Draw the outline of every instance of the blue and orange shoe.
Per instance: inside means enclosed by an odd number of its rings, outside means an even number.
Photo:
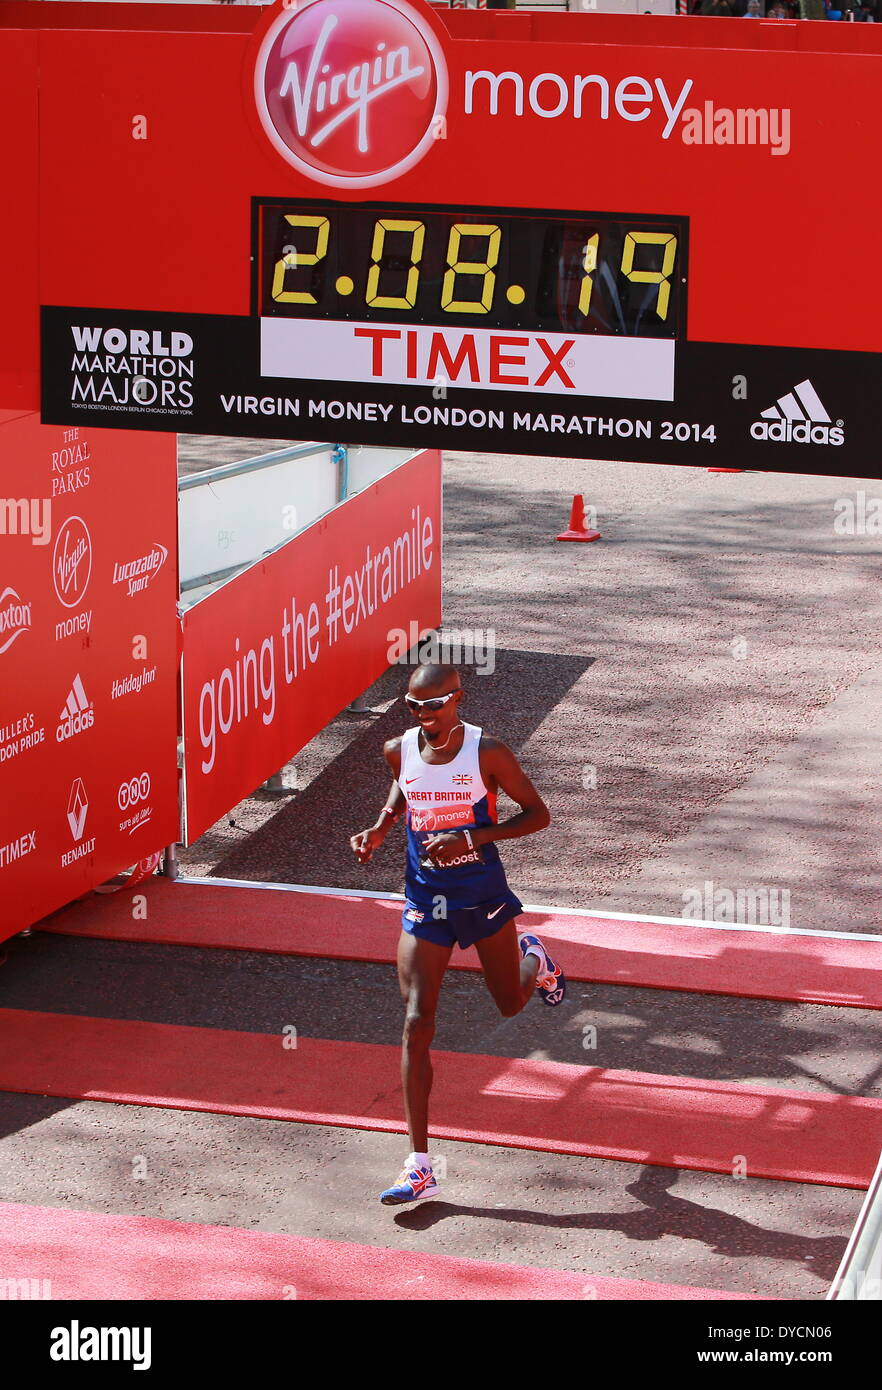
[[[413,1164],[408,1160],[395,1184],[380,1194],[380,1202],[387,1205],[396,1205],[409,1202],[420,1201],[440,1195],[440,1189],[437,1183],[431,1166],[420,1166]]]
[[[528,947],[538,948],[540,955],[540,964],[536,979],[536,987],[546,1005],[555,1006],[563,1002],[566,992],[566,979],[562,970],[552,959],[539,939],[535,935],[524,933],[518,939],[522,955],[526,956]],[[535,949],[531,954],[537,954]]]

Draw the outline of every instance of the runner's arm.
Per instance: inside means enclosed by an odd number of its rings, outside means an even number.
[[[498,824],[476,828],[471,832],[473,843],[479,845],[495,840],[519,838],[546,828],[550,823],[551,817],[545,802],[523,769],[514,753],[503,742],[484,736],[480,748],[480,768],[485,785],[498,787],[523,809],[519,812]]]
[[[352,837],[350,843],[360,862],[365,863],[370,859],[374,850],[382,844],[389,830],[407,805],[397,779],[400,772],[400,739],[396,738],[388,741],[384,746],[384,756],[393,772],[394,778],[391,789],[386,798],[385,807],[392,811],[393,815],[387,814],[385,808],[380,813],[374,825]]]

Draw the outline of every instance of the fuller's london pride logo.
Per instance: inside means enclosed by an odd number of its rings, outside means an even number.
[[[426,21],[404,0],[317,0],[296,11],[283,11],[269,28],[259,50],[255,72],[255,97],[263,129],[278,152],[291,164],[317,182],[343,188],[371,187],[398,177],[421,160],[441,131],[447,100],[446,65],[438,40]]]

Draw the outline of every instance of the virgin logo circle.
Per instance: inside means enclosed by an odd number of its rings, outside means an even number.
[[[300,10],[282,11],[268,30],[259,49],[255,72],[255,97],[263,129],[282,158],[315,181],[341,188],[367,187],[391,181],[420,161],[441,131],[447,100],[447,75],[444,57],[434,32],[407,0],[315,0]]]
[[[92,561],[91,536],[85,523],[79,516],[72,516],[64,522],[57,535],[53,553],[53,580],[57,598],[66,607],[73,608],[82,602],[90,580]]]
[[[118,790],[118,804],[121,811],[137,805],[139,801],[143,801],[149,796],[151,784],[149,775],[145,772],[141,775],[121,784]]]

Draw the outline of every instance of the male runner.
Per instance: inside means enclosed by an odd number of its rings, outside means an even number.
[[[367,863],[405,807],[407,811],[406,899],[398,950],[399,983],[406,1007],[402,1054],[402,1083],[412,1151],[396,1184],[381,1194],[380,1201],[392,1205],[439,1195],[428,1152],[428,1101],[433,1075],[429,1052],[441,983],[454,946],[476,946],[487,986],[503,1017],[518,1014],[536,988],[548,1005],[557,1005],[565,998],[565,977],[536,936],[516,932],[515,920],[523,906],[508,886],[494,840],[520,837],[544,829],[551,822],[548,809],[509,747],[459,718],[463,695],[457,671],[448,665],[424,664],[411,677],[405,701],[418,724],[384,745],[384,756],[393,773],[393,785],[375,826],[352,837],[350,843],[360,862]],[[522,808],[517,814],[498,824],[495,798],[499,788]]]

